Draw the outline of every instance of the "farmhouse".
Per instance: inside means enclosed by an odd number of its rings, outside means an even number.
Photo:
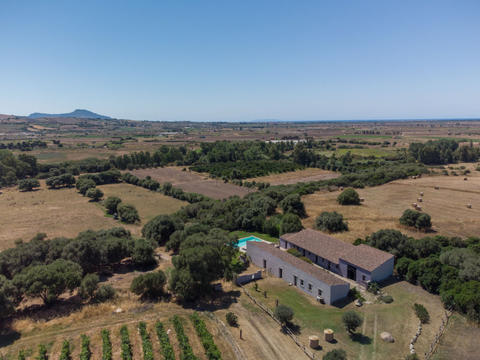
[[[394,258],[391,254],[363,244],[356,246],[337,239],[321,232],[310,229],[305,229],[300,232],[285,234],[280,237],[280,247],[284,249],[295,248],[300,251],[302,255],[308,258],[314,263],[337,274],[355,281],[363,285],[367,285],[371,281],[382,281],[393,275]]]
[[[317,266],[308,263],[269,243],[248,241],[247,244],[247,252],[252,262],[258,266],[263,268],[273,275],[283,279],[308,294],[319,299],[323,299],[324,303],[331,304],[347,296],[349,291],[349,284],[338,277]]]

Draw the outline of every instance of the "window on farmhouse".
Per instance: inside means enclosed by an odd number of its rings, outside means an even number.
[[[322,294],[322,290],[320,289],[318,289],[318,296],[321,296]]]
[[[365,281],[366,280],[366,276],[364,275],[362,275],[362,280]]]
[[[311,291],[312,291],[312,284],[308,284],[308,290]]]
[[[301,279],[300,281],[300,285],[303,286],[304,286],[304,280]]]

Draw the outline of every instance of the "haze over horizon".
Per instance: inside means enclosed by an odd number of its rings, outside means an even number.
[[[0,60],[0,113],[22,115],[33,113],[67,113],[79,108],[118,118],[145,120],[250,121],[257,119],[300,120],[355,120],[459,118],[478,118],[480,114],[480,43],[477,39],[480,34],[480,1],[411,1],[395,2],[375,1],[297,2],[281,1],[205,2],[167,1],[163,2],[103,1],[64,2],[59,0],[42,2],[3,0],[0,5],[2,56]]]

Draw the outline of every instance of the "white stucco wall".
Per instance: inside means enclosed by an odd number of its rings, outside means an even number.
[[[393,275],[394,263],[394,259],[393,257],[387,261],[373,271],[371,275],[371,280],[374,281],[381,281],[387,279],[391,276]]]
[[[266,270],[272,275],[279,278],[279,269],[282,268],[283,272],[283,276],[282,277],[286,282],[294,284],[294,276],[297,276],[297,288],[310,295],[316,298],[318,294],[318,290],[321,290],[321,295],[327,304],[330,304],[347,296],[349,291],[349,283],[331,286],[315,278],[314,276],[299,269],[277,257],[257,247],[253,246],[249,246],[247,241],[247,254],[255,265],[263,268],[264,262],[262,261],[266,260]],[[311,289],[309,288],[309,284],[311,285]]]

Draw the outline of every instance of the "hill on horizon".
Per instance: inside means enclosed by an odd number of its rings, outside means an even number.
[[[84,109],[77,109],[72,112],[68,113],[57,114],[41,113],[33,113],[28,116],[28,118],[36,119],[39,118],[76,118],[99,119],[104,119],[102,120],[113,119],[107,116],[98,114]]]

